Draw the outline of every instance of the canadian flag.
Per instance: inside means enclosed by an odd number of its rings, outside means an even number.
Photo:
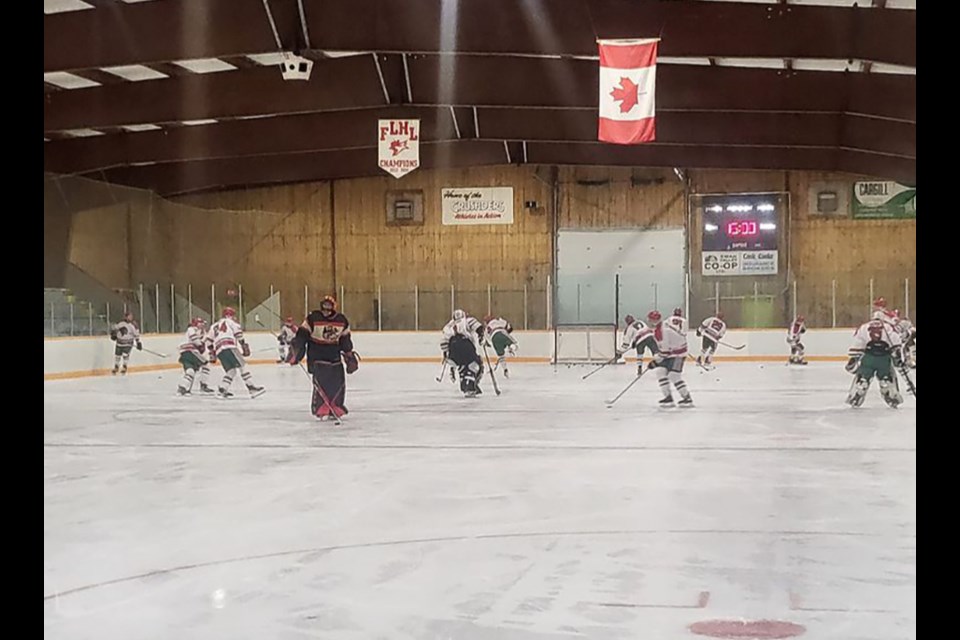
[[[598,40],[599,50],[599,140],[619,144],[637,144],[655,140],[655,81],[657,52],[659,39],[635,39],[631,40]]]

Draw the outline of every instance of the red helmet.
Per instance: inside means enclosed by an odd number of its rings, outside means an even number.
[[[648,313],[647,317],[650,322],[655,324],[660,322],[662,318],[661,314],[658,310],[653,310]]]
[[[873,302],[874,309],[875,308],[886,308],[887,304],[885,298],[881,297],[877,297]]]
[[[197,327],[201,327],[205,325],[205,320],[201,317],[194,317],[190,322],[190,326]]]
[[[323,299],[320,306],[321,310],[328,310],[334,313],[337,309],[337,303],[335,298],[330,295],[326,295]]]
[[[627,326],[632,325],[636,322],[636,321],[635,317],[629,314],[627,315],[626,315],[624,320]]]
[[[683,317],[683,309],[680,307],[676,307],[673,311],[673,315],[676,316]]]
[[[235,309],[231,307],[225,307],[222,313],[223,317],[230,317],[235,318],[237,317],[237,313]]]
[[[292,325],[294,324],[294,320],[293,317],[287,317],[284,322],[287,325]]]
[[[802,315],[797,315],[796,320],[796,322],[800,322],[801,323],[805,322],[805,317]]]
[[[723,311],[717,311],[716,316],[717,319],[723,320],[725,316],[724,315]]]

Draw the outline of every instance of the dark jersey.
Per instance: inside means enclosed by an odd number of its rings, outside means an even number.
[[[353,347],[348,319],[338,311],[331,316],[325,316],[318,310],[310,312],[304,322],[298,328],[291,345],[294,352],[294,358],[298,361],[306,355],[308,363],[316,362],[339,363],[341,359],[341,353],[352,352]]]

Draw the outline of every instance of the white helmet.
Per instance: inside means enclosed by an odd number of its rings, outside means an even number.
[[[453,312],[453,319],[454,321],[458,321],[463,319],[467,316],[463,310],[458,309]]]

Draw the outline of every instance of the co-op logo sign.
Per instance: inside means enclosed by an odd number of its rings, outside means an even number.
[[[705,256],[704,265],[704,270],[719,273],[739,270],[739,260],[737,254],[723,254],[719,255],[713,254]]]

